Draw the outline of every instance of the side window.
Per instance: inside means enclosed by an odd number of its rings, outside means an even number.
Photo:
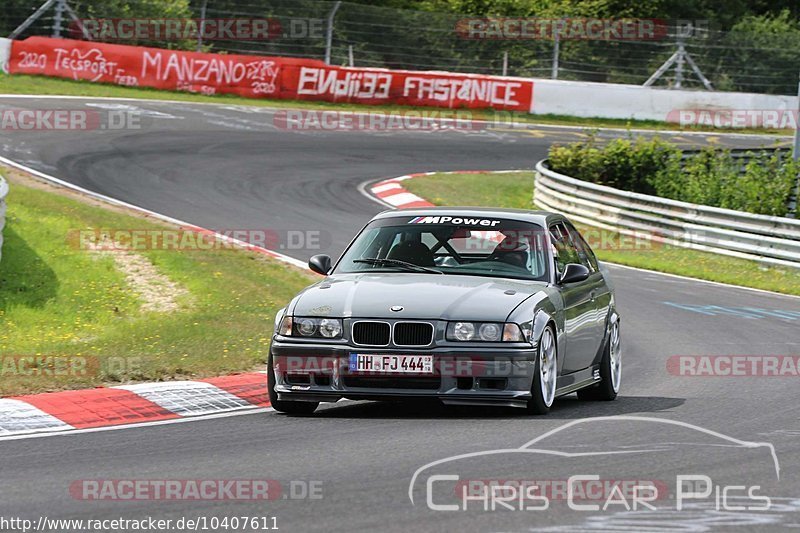
[[[567,230],[562,223],[558,223],[550,227],[550,232],[552,243],[554,247],[555,267],[559,275],[563,274],[567,264],[572,263],[581,263],[580,254],[570,238]]]
[[[590,271],[594,272],[598,271],[598,265],[597,260],[592,250],[577,230],[569,223],[566,224],[570,236],[578,251],[578,254],[581,259],[581,264],[587,267]]]

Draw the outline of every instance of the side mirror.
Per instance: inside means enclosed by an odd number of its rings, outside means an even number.
[[[330,271],[332,262],[330,256],[323,254],[313,255],[309,260],[308,263],[309,268],[314,272],[326,276]]]
[[[560,284],[574,283],[584,281],[589,277],[590,273],[589,269],[585,266],[580,264],[571,263],[566,265],[564,272],[559,281]]]

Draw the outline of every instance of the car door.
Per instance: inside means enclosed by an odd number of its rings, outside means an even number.
[[[562,373],[570,373],[590,367],[598,348],[597,305],[592,293],[596,286],[596,278],[592,277],[600,272],[592,272],[586,281],[558,285],[563,300],[564,308],[564,319],[566,340],[565,347],[566,353],[562,355]],[[577,246],[573,241],[566,226],[562,221],[549,226],[549,230],[554,249],[555,268],[557,279],[562,275],[568,263],[584,264]]]
[[[612,297],[611,292],[601,272],[595,255],[586,241],[569,221],[565,221],[565,225],[572,241],[576,246],[581,263],[589,269],[591,273],[587,281],[591,297],[595,303],[596,311],[594,354],[597,354],[602,347],[606,329],[606,320],[608,316]],[[587,366],[591,364],[589,359]]]

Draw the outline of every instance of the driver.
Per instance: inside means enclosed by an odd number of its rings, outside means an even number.
[[[520,239],[515,235],[508,235],[495,248],[486,260],[491,261],[500,261],[527,270],[529,255],[529,247],[526,241]]]

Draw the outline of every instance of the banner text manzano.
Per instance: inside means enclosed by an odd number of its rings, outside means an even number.
[[[318,60],[294,58],[201,53],[42,37],[31,37],[13,42],[8,68],[11,74],[31,74],[107,83],[210,94],[226,93],[255,98],[293,99],[365,104],[394,104],[426,107],[484,109],[530,112],[533,105],[533,84],[531,80],[467,74],[408,71],[330,66]]]

